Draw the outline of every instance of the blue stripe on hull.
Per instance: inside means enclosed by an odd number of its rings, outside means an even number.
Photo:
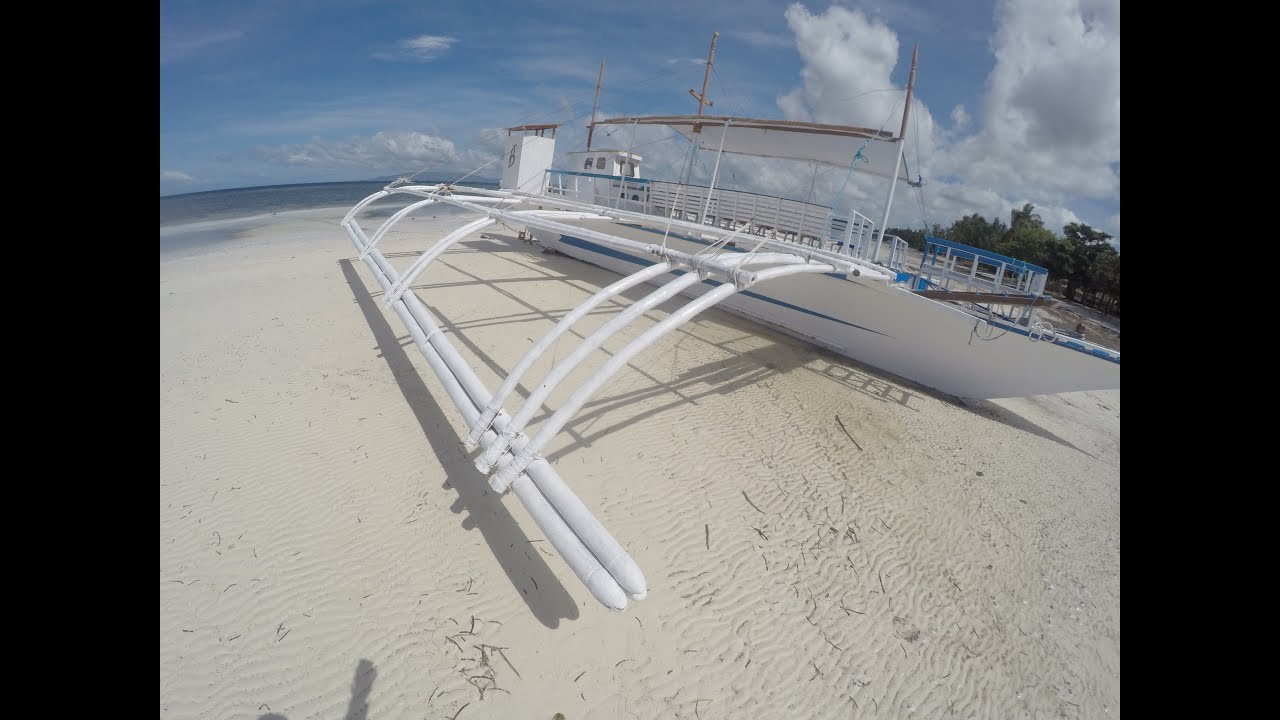
[[[1046,339],[1037,341],[1050,342],[1057,346],[1067,348],[1071,350],[1109,361],[1119,365],[1120,359],[1101,349],[1091,348],[1074,340],[1057,337],[1052,342]],[[1027,337],[1031,337],[1031,331],[1022,327],[1002,322],[990,322],[993,327]],[[986,318],[976,318],[981,321]]]

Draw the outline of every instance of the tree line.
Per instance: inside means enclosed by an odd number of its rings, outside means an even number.
[[[1062,237],[1047,228],[1031,203],[1012,211],[1008,225],[998,218],[990,222],[978,214],[967,215],[946,227],[935,224],[929,230],[890,228],[887,233],[904,238],[913,249],[924,251],[926,234],[1021,259],[1046,268],[1049,272],[1048,290],[1064,298],[1118,316],[1120,312],[1120,253],[1108,242],[1113,236],[1082,223],[1070,223],[1064,226]]]

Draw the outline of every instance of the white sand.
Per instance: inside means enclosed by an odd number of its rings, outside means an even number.
[[[714,310],[643,354],[589,405],[549,453],[562,475],[637,559],[650,581],[649,597],[618,614],[600,607],[552,551],[514,497],[495,499],[460,446],[461,420],[336,224],[341,211],[318,211],[247,223],[231,241],[160,254],[160,702],[162,718],[553,718],[820,718],[1118,717],[1120,692],[1119,391],[961,404]],[[541,254],[504,232],[498,239],[474,239],[445,256],[418,284],[420,296],[451,324],[455,343],[491,387],[558,315],[617,276],[564,257]],[[404,224],[383,248],[399,267],[447,228],[427,216]],[[553,354],[562,358],[576,337],[566,337]],[[581,329],[587,333],[604,322],[598,312]]]

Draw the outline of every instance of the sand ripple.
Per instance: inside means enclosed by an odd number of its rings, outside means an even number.
[[[293,218],[209,250],[161,261],[160,482],[160,706],[165,718],[451,717],[612,718],[1119,716],[1119,394],[1091,393],[968,407],[714,310],[644,353],[582,411],[547,453],[561,473],[639,562],[652,583],[648,598],[618,615],[594,604],[513,499],[494,499],[460,447],[461,422],[368,277],[333,224]],[[418,280],[420,295],[444,317],[480,376],[492,385],[566,309],[617,276],[498,236],[470,241]],[[388,254],[401,266],[425,240],[399,232],[386,240]],[[677,305],[667,304],[605,345],[614,352]],[[552,410],[605,358],[588,361],[547,403]],[[554,349],[556,358],[608,318],[600,311]],[[551,365],[548,357],[524,381],[530,387]]]

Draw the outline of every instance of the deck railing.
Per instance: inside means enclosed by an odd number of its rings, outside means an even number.
[[[913,279],[914,290],[934,290],[1038,298],[1043,295],[1048,275],[1047,269],[1028,262],[990,251],[926,235],[926,246],[918,272]],[[983,311],[996,312],[1019,324],[1031,325],[1035,304],[1022,305],[1001,310],[998,302],[966,303]]]
[[[575,171],[549,170],[546,194],[573,200],[692,222],[722,229],[741,230],[745,234],[789,241],[874,261],[875,241],[875,222],[853,210],[847,217],[836,216],[828,206],[743,191],[636,178]],[[900,264],[905,255],[893,242],[882,251]]]

